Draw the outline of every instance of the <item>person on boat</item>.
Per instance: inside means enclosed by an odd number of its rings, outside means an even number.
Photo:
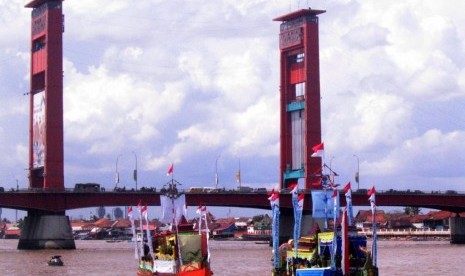
[[[144,242],[143,248],[144,252],[144,256],[146,256],[150,254],[150,250],[148,245],[147,242]]]
[[[139,267],[140,269],[145,271],[149,271],[153,273],[153,260],[151,256],[149,255],[141,257],[141,259]]]

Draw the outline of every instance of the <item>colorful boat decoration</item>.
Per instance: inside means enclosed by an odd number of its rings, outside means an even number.
[[[374,187],[368,192],[369,200],[371,204],[373,222],[373,238],[371,246],[371,250],[367,249],[367,237],[359,233],[353,223],[351,192],[350,182],[340,191],[345,193],[347,206],[343,208],[342,215],[339,208],[339,191],[329,175],[322,175],[319,189],[312,190],[313,218],[324,219],[324,231],[321,232],[317,223],[309,236],[300,236],[300,232],[303,201],[304,197],[298,194],[298,185],[296,184],[290,187],[294,211],[294,235],[292,239],[277,248],[273,247],[273,275],[300,276],[309,275],[378,276],[377,258],[376,224],[375,217],[376,208],[375,199],[375,191]],[[278,198],[279,194],[273,191],[269,199],[272,204],[273,218],[279,221],[279,204],[273,203],[272,198]],[[273,230],[273,245],[279,238],[279,224],[275,223]],[[327,225],[330,217],[334,220],[332,226]],[[341,214],[343,219],[338,219]]]
[[[156,234],[148,239],[151,243],[144,247],[143,253],[136,253],[143,251],[135,249],[135,253],[140,255],[139,260],[139,267],[137,270],[137,275],[142,276],[154,275],[167,276],[209,276],[213,275],[210,266],[210,255],[208,243],[209,239],[209,230],[207,225],[206,210],[206,205],[200,205],[197,211],[199,217],[198,222],[199,224],[198,231],[194,230],[193,224],[186,223],[185,214],[185,194],[179,193],[176,187],[176,182],[172,179],[169,183],[167,189],[163,189],[166,193],[160,196],[162,215],[161,221],[170,224],[170,230],[165,231]],[[170,168],[172,172],[172,165]]]

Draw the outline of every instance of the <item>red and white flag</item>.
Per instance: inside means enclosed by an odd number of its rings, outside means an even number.
[[[298,190],[298,183],[295,183],[289,186],[289,189],[291,193],[292,194],[296,195]]]
[[[334,199],[338,196],[338,191],[335,189],[334,188],[332,196],[330,197]]]
[[[146,205],[142,207],[141,212],[142,216],[147,220],[147,205]]]
[[[142,207],[142,203],[140,199],[137,206],[138,211],[141,212]]]
[[[368,196],[370,196],[376,192],[374,185],[367,193]]]
[[[274,191],[273,189],[271,196],[270,194],[269,198],[271,206],[278,206],[279,208],[279,193]]]
[[[168,168],[167,175],[168,176],[172,174],[174,169],[174,163],[171,163],[170,167]]]
[[[197,214],[201,215],[205,213],[206,213],[206,206],[203,204],[199,205],[199,206],[196,212]]]
[[[343,191],[346,193],[351,191],[351,183],[349,182],[343,187]]]
[[[127,214],[130,219],[133,219],[133,213],[132,206],[130,206],[128,210],[128,213]]]
[[[312,146],[313,154],[310,156],[313,157],[323,157],[324,153],[324,143],[321,143],[317,145],[316,144],[313,148]]]
[[[367,194],[369,197],[369,201],[371,205],[372,213],[374,215],[375,215],[376,207],[375,195],[376,193],[374,185],[368,192]]]

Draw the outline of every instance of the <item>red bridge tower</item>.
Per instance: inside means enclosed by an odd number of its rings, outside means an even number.
[[[64,191],[63,146],[63,69],[62,46],[62,34],[64,30],[64,19],[62,11],[62,0],[33,0],[25,6],[32,9],[31,36],[30,97],[30,118],[29,167],[30,187],[55,192]],[[18,249],[76,249],[69,220],[64,211],[50,211],[30,208],[25,218],[18,245]]]
[[[63,71],[62,48],[62,34],[64,30],[64,18],[62,12],[62,0],[33,0],[25,6],[32,9],[31,37],[30,106],[30,123],[29,156],[30,188],[42,188],[46,190],[64,190],[63,147]]]
[[[321,142],[320,86],[319,59],[318,16],[326,11],[321,10],[303,9],[275,18],[274,21],[281,21],[279,39],[281,72],[280,83],[280,116],[281,120],[280,129],[281,133],[280,148],[280,188],[286,188],[304,178],[304,187],[300,188],[310,189],[312,184],[321,174],[322,161],[320,157],[311,157],[312,152],[311,148]]]

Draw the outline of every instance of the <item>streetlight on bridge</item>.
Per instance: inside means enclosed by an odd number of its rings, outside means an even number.
[[[119,159],[122,155],[123,154],[119,154],[117,157],[116,161],[115,176],[115,189],[116,189],[119,182],[119,178],[118,163]]]
[[[215,166],[215,190],[218,190],[218,183],[219,181],[217,168],[218,158],[219,160],[220,156],[219,154],[217,158],[216,157]]]
[[[359,157],[357,155],[353,154],[353,155],[357,160],[357,170],[355,174],[355,180],[357,184],[357,190],[359,190]]]
[[[135,182],[135,189],[137,192],[137,156],[135,152],[133,151],[131,152],[134,154],[135,160],[135,168],[133,172],[133,178]]]

